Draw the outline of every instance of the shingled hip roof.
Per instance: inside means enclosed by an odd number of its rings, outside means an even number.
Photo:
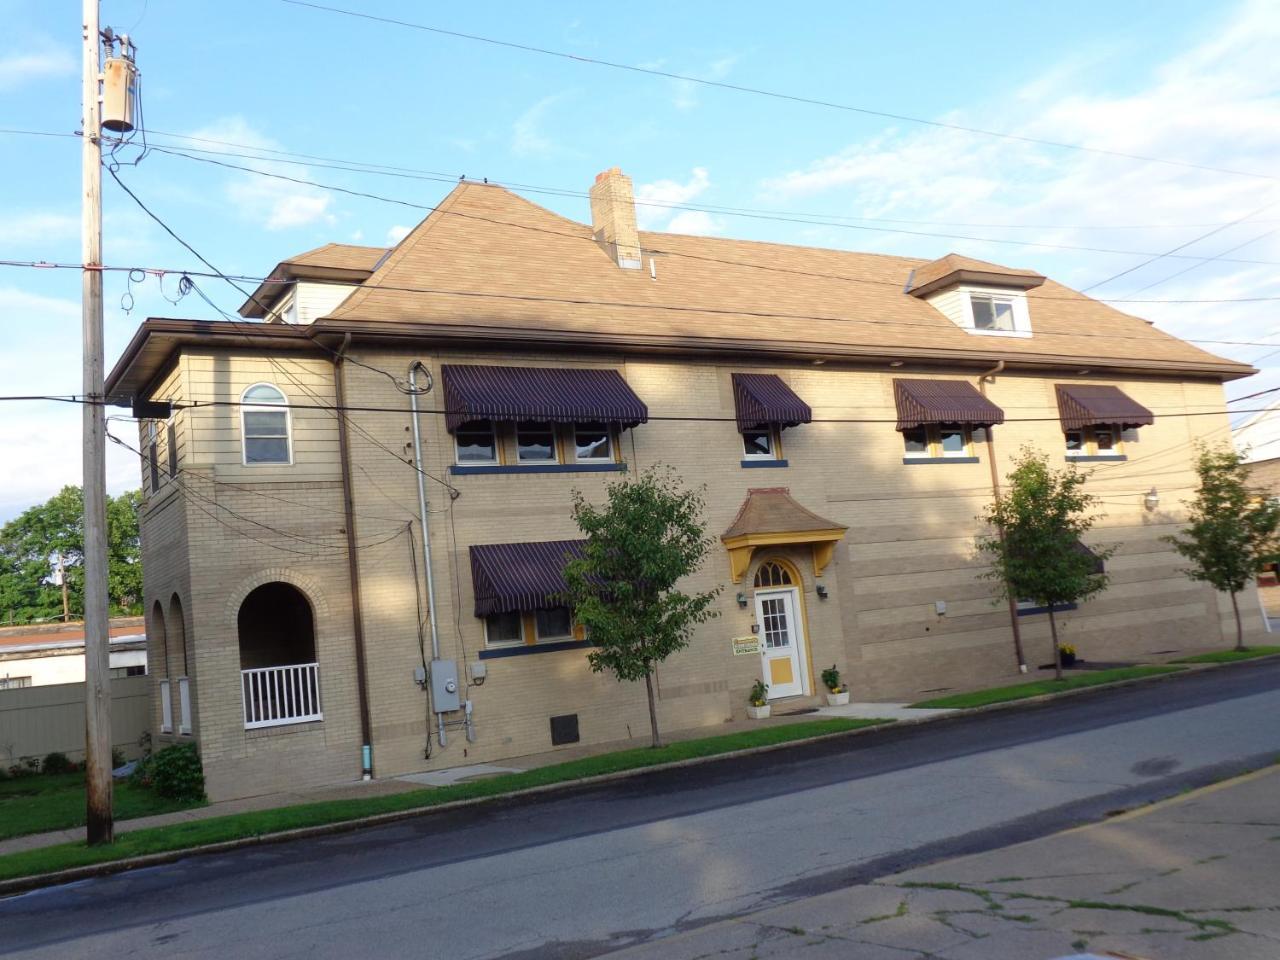
[[[601,421],[631,427],[648,420],[648,409],[616,370],[606,369],[453,365],[441,366],[447,430],[451,433],[464,423],[477,420],[513,421],[518,420],[565,422]]]
[[[902,431],[928,424],[951,423],[986,427],[1005,422],[1002,409],[983,396],[973,385],[965,381],[954,380],[894,379],[894,389],[898,420],[896,429]]]
[[[732,381],[738,430],[743,432],[769,426],[788,427],[810,422],[812,418],[812,410],[780,377],[774,374],[732,373]]]
[[[1096,425],[1118,424],[1124,429],[1153,424],[1155,415],[1148,409],[1135,401],[1117,387],[1108,385],[1069,385],[1057,384],[1056,391],[1061,421],[1064,430],[1077,430]]]
[[[581,556],[585,541],[581,540],[476,545],[469,548],[471,564],[476,617],[485,617],[491,614],[553,608],[565,605],[561,596],[567,587],[562,574],[566,563]]]

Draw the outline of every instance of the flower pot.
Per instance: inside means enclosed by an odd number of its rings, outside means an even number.
[[[770,705],[766,704],[762,706],[748,705],[747,710],[748,716],[752,719],[767,719],[770,715]]]
[[[1066,653],[1064,652],[1060,654],[1061,661],[1061,665],[1065,668],[1071,667],[1075,665],[1077,661],[1077,655],[1073,653]]]
[[[847,705],[849,702],[849,690],[844,690],[837,693],[828,691],[826,695],[826,701],[829,706]]]

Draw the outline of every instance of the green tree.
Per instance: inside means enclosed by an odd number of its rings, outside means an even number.
[[[989,557],[990,567],[983,575],[999,584],[1002,595],[1016,600],[1030,600],[1048,609],[1054,655],[1055,677],[1062,679],[1061,655],[1054,608],[1081,601],[1105,589],[1109,578],[1099,567],[1116,549],[1086,550],[1080,538],[1095,524],[1091,512],[1096,500],[1082,489],[1086,479],[1074,466],[1058,471],[1050,469],[1047,458],[1025,447],[1008,477],[1007,490],[993,502],[982,517],[997,532],[979,537],[978,548]]]
[[[632,478],[610,483],[605,505],[596,507],[575,490],[573,517],[587,538],[581,557],[568,561],[564,575],[567,586],[565,597],[579,623],[583,624],[596,646],[587,656],[593,672],[611,671],[619,682],[645,680],[653,746],[661,746],[653,686],[654,666],[688,645],[695,626],[717,615],[709,606],[720,590],[688,595],[677,588],[677,583],[697,570],[711,545],[702,516],[705,507],[704,492],[685,490],[672,470],[649,469]]]
[[[1280,560],[1280,507],[1266,491],[1250,486],[1249,469],[1240,453],[1230,448],[1211,449],[1203,445],[1198,448],[1196,466],[1199,482],[1196,498],[1188,504],[1189,519],[1184,536],[1171,535],[1162,538],[1194,565],[1184,571],[1191,579],[1209,583],[1217,590],[1230,594],[1236,625],[1236,650],[1244,650],[1242,621],[1237,596],[1253,579],[1261,566]]]
[[[61,588],[54,582],[53,571],[59,555],[62,559],[68,588],[71,615],[83,616],[83,499],[80,487],[67,486],[43,504],[32,507],[0,528],[0,618],[26,622],[60,618],[63,612]],[[142,587],[138,517],[140,493],[133,490],[107,500],[109,572],[108,593],[113,614],[141,613]]]

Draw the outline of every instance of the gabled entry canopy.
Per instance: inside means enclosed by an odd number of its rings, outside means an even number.
[[[721,537],[729,553],[733,582],[740,582],[748,567],[755,548],[765,546],[810,544],[812,548],[815,576],[821,576],[832,557],[835,545],[845,534],[847,527],[826,519],[802,506],[792,498],[787,487],[751,488],[734,521]]]

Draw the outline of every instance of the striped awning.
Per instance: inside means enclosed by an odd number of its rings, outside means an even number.
[[[561,422],[602,421],[630,428],[648,420],[647,407],[632,390],[617,370],[605,369],[488,366],[484,365],[443,365],[441,369],[447,428],[451,433],[464,423],[476,420],[531,420]]]
[[[738,429],[743,432],[769,426],[788,427],[810,422],[812,418],[812,411],[779,376],[773,374],[733,373],[732,380]]]
[[[1056,391],[1061,421],[1064,430],[1078,430],[1088,426],[1118,424],[1124,429],[1153,424],[1155,415],[1145,407],[1133,400],[1117,387],[1108,385],[1069,385],[1057,384]]]
[[[979,392],[974,386],[964,380],[893,379],[898,420],[896,429],[901,431],[929,424],[964,424],[987,427],[1004,422],[1004,412]]]
[[[483,617],[496,613],[545,609],[565,605],[559,596],[567,588],[562,573],[567,560],[581,556],[583,540],[478,545],[470,547],[470,554],[476,617]]]

